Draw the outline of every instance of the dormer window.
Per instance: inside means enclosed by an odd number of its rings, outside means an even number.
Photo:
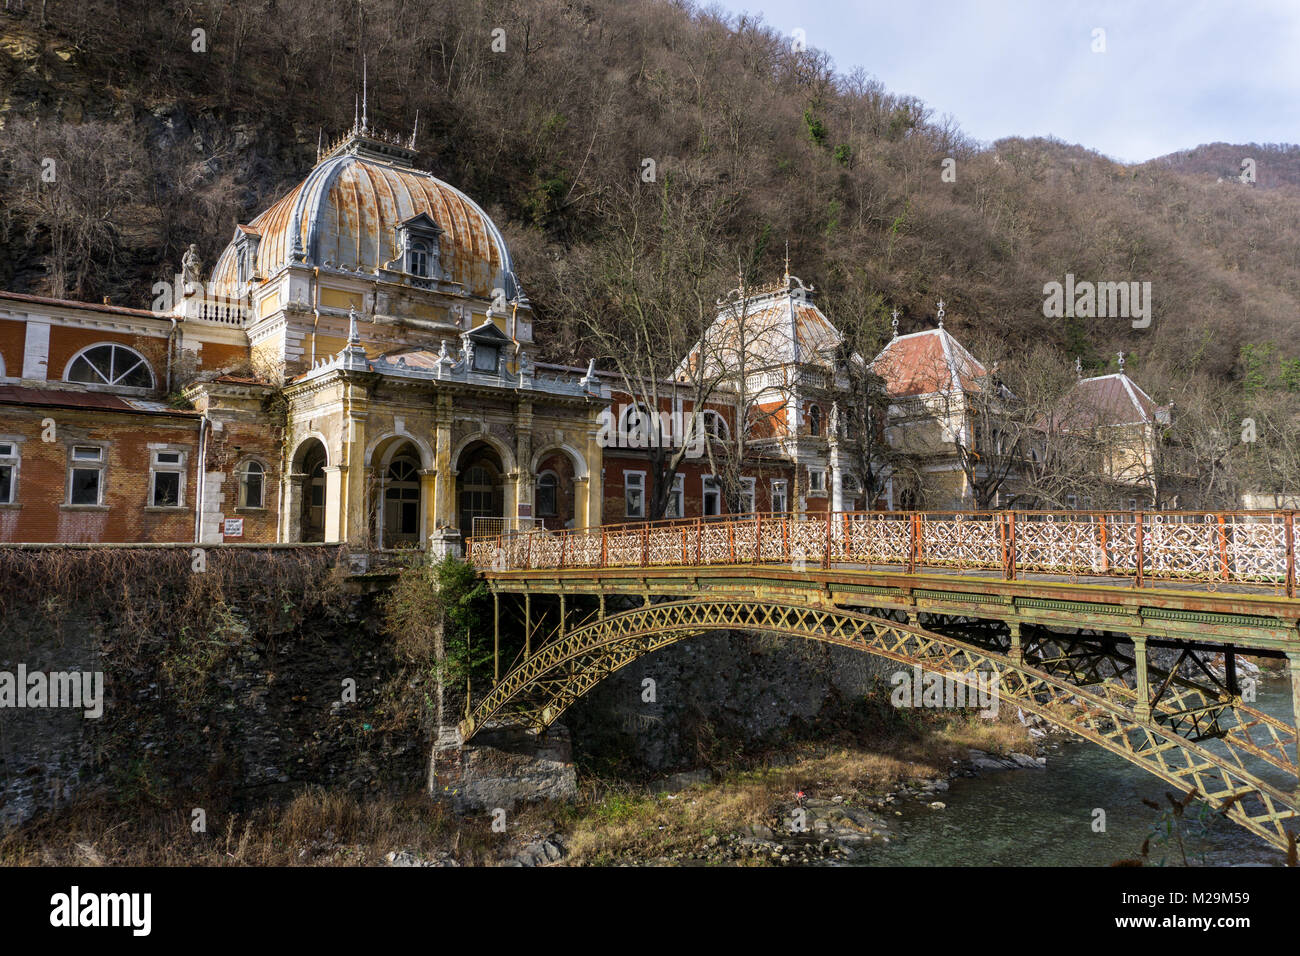
[[[501,331],[490,319],[463,334],[466,349],[472,352],[472,360],[469,365],[469,371],[493,374],[499,372],[504,349],[513,345],[512,340]]]
[[[443,231],[427,213],[422,212],[398,224],[397,230],[397,242],[400,266],[405,273],[414,279],[428,280],[443,278],[440,260],[440,236]]]
[[[256,279],[256,257],[261,238],[260,233],[250,227],[240,225],[237,229],[234,245],[235,251],[237,280],[238,284],[242,286]]]
[[[427,244],[421,241],[412,243],[408,253],[408,265],[407,270],[411,275],[423,278],[429,278],[429,249]]]

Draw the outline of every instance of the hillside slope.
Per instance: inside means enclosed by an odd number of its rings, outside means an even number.
[[[788,241],[792,270],[816,286],[831,318],[866,317],[882,330],[890,307],[903,310],[903,332],[926,326],[943,296],[954,333],[1010,346],[1039,341],[1099,368],[1121,347],[1160,384],[1193,374],[1240,381],[1242,346],[1276,346],[1270,357],[1293,357],[1300,304],[1300,189],[1295,147],[1210,146],[1128,168],[1060,141],[1008,139],[980,149],[914,99],[892,95],[864,74],[837,76],[819,51],[793,52],[779,33],[751,20],[723,20],[680,3],[542,0],[495,2],[372,0],[332,4],[300,1],[51,0],[0,14],[0,288],[146,304],[152,283],[171,275],[191,240],[211,264],[233,231],[309,171],[322,130],[326,141],[351,125],[365,59],[372,123],[409,132],[419,111],[419,139],[429,168],[482,202],[510,239],[552,360],[583,360],[583,340],[559,309],[560,262],[584,262],[611,238],[606,210],[629,190],[686,188],[715,210],[716,245],[764,278],[777,277]],[[1088,280],[1152,282],[1153,323],[1143,330],[1122,319],[1049,319],[1043,315],[1044,285],[1070,274]],[[1215,180],[1258,152],[1260,189]],[[55,157],[58,189],[41,181],[42,161]],[[640,182],[647,158],[655,162],[656,182]],[[955,160],[955,183],[942,176],[947,158]]]

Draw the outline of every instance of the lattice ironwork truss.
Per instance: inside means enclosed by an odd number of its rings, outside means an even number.
[[[460,726],[465,741],[482,729],[509,726],[542,732],[599,681],[640,657],[668,645],[712,630],[748,630],[788,635],[844,646],[932,672],[973,688],[977,671],[995,675],[1000,700],[1036,715],[1118,755],[1183,791],[1194,791],[1213,808],[1278,848],[1285,849],[1299,813],[1294,728],[1245,705],[1213,683],[1196,682],[1179,673],[1183,660],[1171,671],[1147,670],[1158,689],[1150,703],[1150,718],[1141,717],[1137,690],[1131,683],[1134,659],[1084,640],[1028,644],[1020,661],[1000,648],[979,645],[865,613],[748,601],[685,600],[654,604],[595,619],[555,636],[508,672]],[[1268,767],[1250,767],[1248,758],[1263,761]]]

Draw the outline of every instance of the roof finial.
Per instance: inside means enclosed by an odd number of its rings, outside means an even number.
[[[783,281],[788,285],[790,277],[789,241],[787,237],[785,244],[784,271]]]
[[[1082,366],[1081,357],[1076,357],[1075,367],[1076,375],[1077,379],[1082,379],[1083,375],[1083,371]]]
[[[1125,374],[1125,354],[1122,350],[1117,353],[1119,374]]]
[[[943,329],[943,325],[945,316],[945,303],[942,298],[938,301],[937,310],[937,321],[939,329]]]
[[[361,131],[363,134],[367,132],[368,123],[367,112],[367,95],[368,91],[367,74],[367,57],[363,52],[363,85],[361,111]]]
[[[899,316],[900,314],[896,307],[891,311],[891,325],[893,334],[893,338],[897,338],[899,334]]]
[[[357,325],[357,315],[355,306],[350,306],[349,313],[349,336],[348,338],[349,346],[359,345],[360,341]]]
[[[418,130],[419,111],[417,107],[414,125],[409,144],[409,148],[414,149],[415,147]]]
[[[323,128],[318,127],[318,141],[316,161],[318,164],[321,159],[323,148]]]

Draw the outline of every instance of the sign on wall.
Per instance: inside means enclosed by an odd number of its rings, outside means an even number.
[[[243,518],[228,518],[224,520],[224,526],[223,533],[225,537],[243,537]]]

